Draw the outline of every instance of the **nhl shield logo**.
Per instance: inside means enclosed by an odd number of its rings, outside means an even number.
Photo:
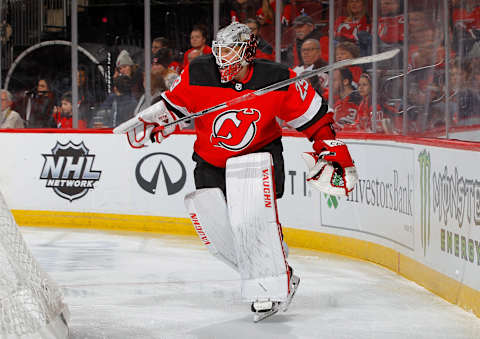
[[[226,111],[217,116],[213,124],[211,139],[212,144],[217,147],[221,147],[233,151],[240,151],[246,148],[253,140],[256,134],[257,128],[256,123],[260,118],[260,112],[255,109],[249,109],[246,108],[238,110],[232,110]]]
[[[57,195],[71,202],[82,197],[87,194],[88,190],[94,189],[94,183],[100,179],[101,171],[92,170],[95,155],[89,154],[89,150],[83,143],[75,144],[70,141],[66,144],[62,144],[58,141],[50,154],[42,154],[45,160],[40,177],[41,180],[46,180],[46,187],[52,188]]]

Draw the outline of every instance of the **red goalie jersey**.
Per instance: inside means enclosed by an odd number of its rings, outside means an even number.
[[[207,162],[218,167],[225,167],[228,158],[254,152],[281,137],[282,131],[277,121],[277,117],[303,133],[312,140],[333,139],[334,135],[330,125],[333,120],[327,104],[315,90],[304,80],[219,111],[210,113],[195,120],[197,138],[193,150]],[[168,108],[179,117],[187,116],[283,80],[295,77],[295,73],[286,66],[266,60],[255,60],[249,70],[249,74],[243,82],[220,83],[220,75],[213,55],[197,57],[183,72],[169,91],[162,95]]]

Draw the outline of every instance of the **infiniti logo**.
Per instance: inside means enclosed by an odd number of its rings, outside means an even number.
[[[186,169],[180,159],[169,153],[157,152],[146,155],[138,163],[135,172],[136,179],[141,188],[147,192],[152,194],[156,194],[158,182],[160,172],[162,172],[166,188],[167,194],[172,195],[180,191],[184,187],[186,180]]]

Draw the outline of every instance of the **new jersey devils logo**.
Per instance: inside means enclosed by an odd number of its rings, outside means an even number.
[[[255,109],[246,109],[235,110],[231,110],[221,113],[214,121],[212,130],[211,141],[214,146],[221,147],[234,151],[239,151],[247,147],[255,137],[257,128],[255,122],[260,119],[260,112]]]

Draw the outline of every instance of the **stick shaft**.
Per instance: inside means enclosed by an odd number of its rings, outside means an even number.
[[[281,81],[257,90],[253,92],[248,93],[193,114],[188,115],[178,119],[165,125],[166,127],[180,123],[180,122],[192,120],[205,115],[222,109],[227,108],[263,95],[289,85],[296,82],[310,78],[321,73],[337,69],[354,65],[370,63],[385,60],[392,58],[399,53],[399,49],[393,49],[393,50],[373,55],[358,58],[339,61],[321,68],[304,72],[298,76]],[[114,129],[114,134],[122,134],[142,124],[136,117],[123,123]],[[138,114],[140,117],[148,111],[157,111],[160,103],[156,103]]]
[[[195,119],[201,116],[226,108],[233,106],[237,104],[271,92],[301,80],[305,80],[321,73],[328,72],[332,70],[353,65],[369,63],[390,59],[400,52],[398,48],[393,50],[373,55],[353,59],[343,60],[321,68],[304,72],[296,77],[287,79],[246,94],[201,111],[181,118],[175,121],[166,124],[166,126],[174,125],[183,121]]]

